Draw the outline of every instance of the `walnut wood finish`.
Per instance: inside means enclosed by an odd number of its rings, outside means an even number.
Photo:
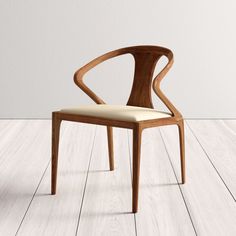
[[[138,123],[135,128],[133,130],[133,170],[132,177],[133,175],[132,183],[133,181],[132,198],[132,212],[135,213],[137,212],[138,208],[138,193],[139,185],[140,167],[140,163],[141,147],[141,143],[142,129],[140,125]]]
[[[109,166],[111,171],[114,170],[114,158],[113,143],[113,131],[112,127],[108,126],[107,127],[107,133],[108,145],[109,161]]]
[[[184,122],[182,121],[178,123],[179,136],[180,148],[180,154],[181,168],[182,184],[186,183],[185,182],[185,174],[186,176],[185,171],[185,149],[184,132]]]
[[[98,104],[104,104],[106,103],[84,84],[84,75],[93,68],[104,61],[125,54],[129,54],[133,55],[135,62],[135,69],[132,89],[128,100],[127,105],[134,106],[153,108],[151,94],[152,87],[155,93],[171,112],[172,116],[167,118],[155,119],[136,122],[125,121],[73,114],[64,113],[60,111],[53,112],[52,119],[52,181],[51,190],[52,194],[56,194],[56,180],[57,172],[58,152],[60,125],[62,120],[103,125],[107,126],[107,130],[110,170],[114,170],[113,142],[112,127],[117,127],[133,129],[133,199],[132,211],[135,213],[138,209],[138,197],[139,179],[140,161],[141,139],[142,130],[146,128],[177,124],[179,131],[181,166],[182,183],[185,183],[185,163],[184,140],[184,124],[182,116],[180,113],[160,89],[160,83],[173,64],[173,53],[167,48],[156,46],[135,46],[133,47],[128,47],[109,52],[93,60],[78,70],[74,75],[74,82],[93,100]],[[155,67],[158,61],[163,56],[168,57],[168,63],[154,79],[152,84],[153,75]]]
[[[60,131],[61,119],[57,119],[59,118],[57,113],[53,112],[52,115],[52,153],[51,178],[51,192],[53,195],[56,194],[57,173],[58,165],[58,155],[59,143]]]

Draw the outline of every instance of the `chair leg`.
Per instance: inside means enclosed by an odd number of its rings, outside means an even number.
[[[54,112],[53,114],[52,112],[52,147],[51,166],[51,193],[52,195],[56,194],[56,188],[57,176],[58,158],[59,141],[60,131],[60,127],[61,121]]]
[[[184,122],[183,120],[179,123],[178,124],[179,135],[180,149],[180,156],[181,166],[181,170],[182,184],[186,183],[185,182],[185,174],[186,176],[185,171],[185,144],[184,137],[185,139],[184,134]]]
[[[139,183],[140,167],[140,163],[141,145],[141,141],[142,129],[139,127],[137,127],[133,129],[133,180],[132,199],[132,212],[135,213],[138,211],[138,199]]]
[[[108,145],[109,159],[109,163],[110,171],[114,170],[114,158],[113,143],[113,130],[111,126],[107,126],[107,133]]]

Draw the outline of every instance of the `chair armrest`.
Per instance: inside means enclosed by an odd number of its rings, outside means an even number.
[[[100,56],[88,63],[84,66],[75,72],[74,77],[74,81],[77,86],[83,91],[94,101],[98,104],[105,104],[105,102],[99,97],[89,88],[86,85],[83,81],[83,78],[86,73],[93,68],[103,62],[111,58],[125,54],[130,53],[127,49],[129,48],[124,48],[122,49],[121,49],[109,52],[101,56]]]
[[[173,53],[171,52],[170,52],[166,55],[168,59],[169,60],[167,64],[154,79],[152,86],[155,93],[166,106],[170,111],[174,117],[181,119],[182,119],[182,115],[181,114],[171,102],[162,91],[160,88],[160,84],[162,80],[172,66],[174,61],[173,57]]]

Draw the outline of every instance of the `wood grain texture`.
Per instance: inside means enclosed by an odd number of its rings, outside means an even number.
[[[106,131],[105,127],[99,127],[97,131],[90,167],[81,215],[77,235],[81,236],[86,235],[125,235],[130,236],[135,235],[135,230],[134,217],[131,211],[131,193],[132,187],[131,182],[130,165],[128,155],[128,143],[126,130],[120,129],[114,129],[114,142],[116,161],[115,170],[111,172],[107,161],[108,155],[106,135]]]
[[[136,220],[137,236],[155,235],[158,236],[164,235],[169,236],[176,235],[185,236],[183,235],[189,236],[196,235],[183,199],[175,176],[170,163],[162,140],[158,129],[157,128],[144,130],[142,135],[143,139],[141,151],[140,181],[139,206],[139,212],[135,216]],[[130,158],[132,158],[132,132],[129,132],[130,148]],[[176,134],[176,138],[178,141],[178,137]]]
[[[180,185],[184,197],[191,216],[198,235],[208,236],[209,235],[216,235],[220,236],[229,235],[236,235],[236,206],[234,201],[213,167],[206,156],[206,155],[190,130],[186,127],[185,137],[186,137],[186,172],[188,180],[185,185]],[[173,126],[161,128],[163,137],[175,171],[178,176],[179,174],[179,156],[178,154],[179,150],[178,139],[176,138],[177,128]]]
[[[199,121],[190,120],[186,123],[188,123],[191,129],[194,133],[204,149],[213,165],[217,170],[220,176],[223,180],[234,198],[235,201],[236,199],[236,157],[235,159],[236,151],[236,129],[233,128],[233,123],[235,126],[236,122],[230,121],[211,120]]]
[[[50,235],[66,235],[70,236],[75,235],[82,201],[87,172],[91,154],[95,131],[95,126],[84,126],[74,123],[68,123],[66,124],[62,124],[62,130],[64,130],[61,140],[61,145],[59,151],[61,157],[58,164],[58,195],[50,195],[50,187],[49,183],[50,175],[50,168],[48,168],[46,173],[23,222],[17,235]]]
[[[134,58],[135,63],[135,67],[134,78],[131,92],[128,100],[127,105],[144,107],[153,108],[152,98],[151,93],[151,88],[154,70],[157,62],[161,55],[155,53],[145,52],[147,53],[141,52],[137,51],[138,52],[132,53]]]
[[[16,121],[9,121],[12,126],[5,129],[9,131],[0,139],[1,152],[0,179],[0,235],[8,236],[15,235],[16,232],[22,220],[42,176],[50,160],[50,121],[26,121],[18,120]]]

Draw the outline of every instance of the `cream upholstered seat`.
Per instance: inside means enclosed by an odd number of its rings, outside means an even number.
[[[162,118],[171,117],[171,114],[166,112],[156,111],[158,110],[148,108],[132,106],[116,105],[108,105],[102,104],[100,105],[91,105],[81,106],[76,108],[72,108],[62,109],[61,112],[65,113],[81,115],[103,118],[118,120],[125,121],[131,121],[135,122],[140,121],[154,119],[158,119]]]

